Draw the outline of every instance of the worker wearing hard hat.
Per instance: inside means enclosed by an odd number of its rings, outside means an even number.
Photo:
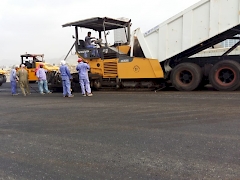
[[[88,63],[83,63],[83,61],[80,57],[78,60],[78,64],[76,68],[77,72],[78,70],[79,76],[79,80],[81,88],[82,95],[85,96],[92,96],[90,85],[88,74],[89,69],[90,71],[90,65],[89,67]]]
[[[18,67],[18,65],[14,65],[11,70],[10,72],[10,76],[11,88],[11,92],[13,96],[16,95],[18,95],[17,90],[17,83],[18,79],[16,75],[16,71]]]
[[[71,94],[71,83],[70,79],[72,79],[72,77],[68,68],[66,65],[66,62],[63,60],[62,59],[61,64],[60,68],[59,68],[62,80],[63,92],[63,97],[73,97],[75,96]]]
[[[47,71],[43,68],[43,64],[41,64],[40,63],[39,68],[36,73],[36,75],[38,79],[38,86],[40,94],[44,95],[46,93],[50,94],[51,93],[48,89],[48,84],[46,74]]]

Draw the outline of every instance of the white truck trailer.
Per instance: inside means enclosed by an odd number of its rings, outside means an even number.
[[[188,91],[193,90],[210,82],[215,89],[220,90],[236,90],[240,85],[240,55],[230,55],[228,54],[240,44],[240,41],[220,56],[198,57],[190,57],[227,39],[240,39],[236,35],[240,33],[240,0],[202,0],[173,17],[142,34],[139,28],[130,33],[131,20],[127,21],[103,17],[105,18],[97,17],[73,22],[62,25],[63,27],[74,26],[76,35],[74,45],[77,56],[89,62],[91,69],[89,76],[93,87],[97,89],[105,86],[128,87],[149,87],[160,88],[164,84],[172,84],[176,89]],[[85,28],[97,31],[101,40],[104,35],[105,44],[100,44],[100,48],[97,49],[100,55],[99,57],[92,57],[93,49],[86,47],[83,40],[79,39],[78,28]],[[107,31],[120,28],[125,28],[127,43],[119,43],[109,46],[107,42]],[[73,84],[77,85],[78,81],[77,74],[73,74]]]
[[[187,66],[191,63],[197,64],[203,71],[213,86],[214,87],[219,90],[235,90],[239,85],[240,80],[239,73],[239,64],[235,62],[240,62],[240,55],[231,56],[227,56],[233,49],[237,47],[238,43],[228,51],[220,56],[209,56],[205,58],[187,58],[203,50],[221,42],[226,39],[234,39],[236,34],[240,33],[239,29],[240,19],[240,0],[202,0],[173,17],[146,32],[147,33],[142,34],[139,29],[135,30],[135,34],[140,44],[145,57],[158,59],[164,68],[166,74],[169,72],[172,76],[171,81],[176,88],[180,90],[185,89],[183,85],[185,84],[184,79],[185,77],[188,82],[190,77],[187,78],[188,70]]]

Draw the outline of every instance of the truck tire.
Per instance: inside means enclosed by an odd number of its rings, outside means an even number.
[[[7,78],[4,74],[3,76],[3,83],[6,83],[7,79]]]
[[[97,91],[100,90],[101,86],[102,86],[101,81],[100,79],[95,79],[91,81],[92,88]]]
[[[73,82],[71,84],[71,88],[73,92],[81,92],[81,88],[79,83]]]
[[[0,87],[4,82],[4,80],[3,75],[0,75]]]
[[[240,87],[240,64],[234,61],[230,60],[224,60],[215,64],[212,68],[209,74],[209,80],[211,84],[216,90],[223,91],[233,91]]]
[[[202,70],[201,69],[197,64],[191,63],[182,63],[178,65],[172,70],[171,76],[171,80],[172,84],[177,90],[182,91],[191,91],[196,89],[200,84],[202,80],[203,74]]]

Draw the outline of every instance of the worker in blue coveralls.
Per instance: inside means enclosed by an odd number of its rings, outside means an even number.
[[[41,64],[40,63],[39,68],[36,73],[36,75],[38,79],[38,86],[40,94],[44,95],[46,93],[50,94],[51,93],[48,89],[48,84],[46,74],[47,71],[42,67],[45,65]]]
[[[62,80],[63,92],[63,97],[73,97],[75,96],[71,94],[71,83],[70,79],[72,79],[72,77],[68,68],[66,65],[66,62],[63,60],[61,61],[60,72]]]
[[[82,95],[85,96],[92,96],[93,94],[91,92],[90,84],[88,74],[89,69],[90,71],[90,67],[88,63],[84,63],[82,59],[80,57],[78,60],[78,64],[76,68],[77,72],[78,70],[79,76],[79,80],[81,88]]]
[[[18,65],[14,65],[11,70],[10,72],[10,76],[11,88],[11,92],[13,96],[18,95],[17,90],[17,85],[18,77],[16,75],[16,71],[18,67]]]

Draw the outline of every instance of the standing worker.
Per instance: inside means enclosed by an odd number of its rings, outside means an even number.
[[[91,92],[90,84],[88,74],[89,69],[90,71],[90,65],[89,67],[88,63],[83,63],[83,61],[80,57],[78,60],[78,64],[76,68],[76,69],[79,73],[79,80],[81,88],[82,94],[84,96],[92,96],[93,94]],[[87,95],[86,93],[87,91]]]
[[[17,76],[19,80],[19,85],[22,92],[25,97],[27,95],[25,94],[30,94],[30,92],[28,82],[28,73],[26,69],[25,70],[25,65],[23,64],[21,64],[21,66],[20,70],[17,71]]]
[[[66,65],[66,63],[63,59],[61,62],[60,70],[59,68],[62,80],[63,92],[63,97],[73,97],[75,96],[71,94],[71,84],[70,79],[72,79],[72,77],[68,68]]]
[[[17,90],[17,83],[18,79],[16,75],[16,71],[18,67],[18,65],[14,65],[11,70],[10,72],[10,76],[11,88],[11,92],[13,96],[16,95],[18,95]]]
[[[43,64],[41,64],[40,63],[39,68],[36,73],[36,75],[38,79],[38,86],[40,94],[44,95],[46,93],[50,94],[51,93],[48,89],[48,84],[46,76],[46,71],[43,67]]]

